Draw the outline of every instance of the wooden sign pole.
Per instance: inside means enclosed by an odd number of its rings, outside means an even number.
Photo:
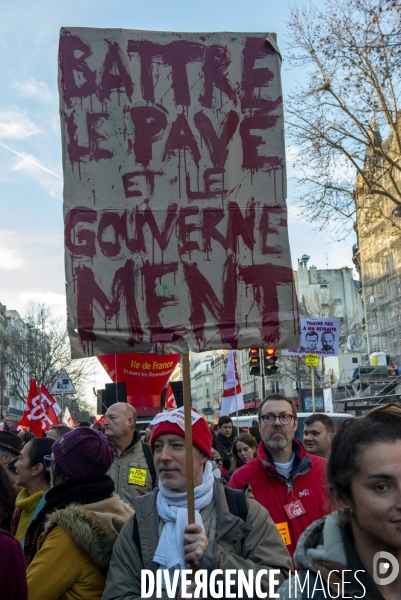
[[[191,394],[190,377],[189,354],[182,354],[182,361],[183,383],[184,414],[185,430],[186,465],[187,490],[188,524],[195,523],[194,481],[193,468],[192,435],[191,408]],[[193,563],[190,563],[190,568],[192,571],[192,580],[193,582],[195,568]]]
[[[313,415],[315,412],[315,398],[314,379],[314,368],[312,365],[311,370],[311,381],[312,399],[312,409]]]

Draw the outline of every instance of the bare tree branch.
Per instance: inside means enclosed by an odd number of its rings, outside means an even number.
[[[7,379],[15,397],[25,402],[28,392],[31,378],[35,379],[39,386],[42,382],[49,390],[54,382],[59,371],[64,367],[67,371],[78,393],[75,399],[70,397],[66,403],[86,409],[86,402],[82,399],[83,387],[94,371],[93,361],[88,359],[76,360],[71,359],[67,330],[63,319],[55,318],[50,307],[39,303],[29,303],[27,307],[20,326],[9,326],[7,332],[2,335],[0,346],[5,349]]]
[[[290,41],[287,56],[293,66],[301,66],[305,75],[302,85],[286,98],[287,128],[296,157],[294,165],[299,171],[296,201],[307,219],[322,228],[329,228],[338,239],[343,239],[353,229],[358,211],[363,211],[366,219],[376,220],[381,216],[391,220],[391,210],[380,206],[382,200],[372,201],[377,195],[389,200],[393,207],[401,204],[401,112],[397,109],[401,90],[401,3],[397,0],[331,0],[322,12],[310,5],[293,9],[289,23]],[[401,231],[400,224],[392,222],[393,226]]]

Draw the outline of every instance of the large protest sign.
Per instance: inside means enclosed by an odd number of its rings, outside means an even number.
[[[64,173],[64,202],[68,325],[73,357],[156,349],[182,352],[269,345],[282,348],[299,346],[299,326],[287,231],[285,155],[280,70],[281,58],[272,35],[248,33],[175,33],[83,28],[62,28],[59,53],[59,81]]]
[[[287,354],[305,355],[312,354],[323,356],[338,356],[339,342],[339,318],[320,318],[316,319],[306,318],[300,318],[301,328],[301,346],[297,349],[287,350]]]

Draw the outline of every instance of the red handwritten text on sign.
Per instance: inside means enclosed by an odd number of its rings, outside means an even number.
[[[178,350],[229,347],[238,348],[264,344],[287,348],[297,342],[298,328],[287,234],[282,106],[279,71],[281,59],[273,42],[261,34],[180,34],[74,28],[60,32],[60,82],[65,184],[64,200],[67,289],[70,334],[74,356],[149,349],[157,343]]]

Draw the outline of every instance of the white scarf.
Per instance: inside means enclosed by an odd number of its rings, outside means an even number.
[[[183,542],[184,534],[184,530],[188,523],[187,506],[187,492],[181,493],[172,491],[164,487],[159,480],[159,492],[157,498],[157,508],[159,516],[165,523],[155,553],[153,560],[160,565],[159,570],[166,569],[170,571],[170,581],[173,581],[174,570],[178,569],[181,570],[189,567],[184,560],[184,547]],[[200,511],[211,503],[213,498],[213,484],[214,480],[211,463],[208,461],[205,465],[202,482],[199,486],[194,488],[195,508],[195,522],[201,526],[204,532],[204,527]],[[163,575],[162,577],[162,588],[166,589]]]

